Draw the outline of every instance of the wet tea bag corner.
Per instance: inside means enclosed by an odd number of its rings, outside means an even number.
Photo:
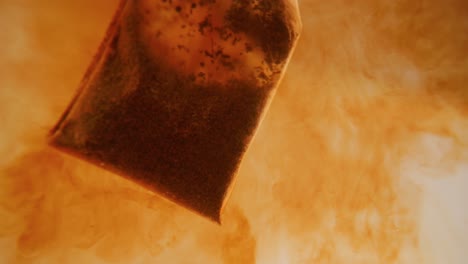
[[[49,144],[64,152],[82,159],[127,178],[168,199],[216,222],[220,222],[221,212],[242,158],[280,81],[298,38],[300,27],[300,20],[296,2],[291,0],[225,1],[198,1],[122,0],[97,53],[84,76],[75,97],[50,133]]]

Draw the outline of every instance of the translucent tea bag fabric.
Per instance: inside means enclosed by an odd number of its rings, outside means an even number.
[[[283,0],[229,1],[201,0],[197,2],[161,0],[122,0],[107,33],[72,102],[50,134],[51,145],[130,179],[162,195],[166,198],[219,222],[221,209],[246,148],[251,140],[269,100],[280,79],[297,40],[300,26],[296,3]]]

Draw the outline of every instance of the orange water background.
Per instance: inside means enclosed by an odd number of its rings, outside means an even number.
[[[0,263],[465,263],[465,253],[468,246],[468,213],[466,209],[468,177],[468,4],[462,0],[437,1],[303,0],[299,2],[303,24],[303,32],[285,77],[255,138],[245,157],[223,217],[223,226],[218,226],[123,179],[53,150],[44,144],[45,135],[69,102],[102,37],[118,1],[0,0],[0,148]]]

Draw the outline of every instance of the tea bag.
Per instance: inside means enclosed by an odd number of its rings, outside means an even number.
[[[235,174],[248,145],[251,140],[273,92],[280,80],[298,37],[300,25],[296,4],[288,0],[223,0],[176,1],[166,0],[122,0],[98,52],[85,75],[75,97],[57,124],[50,132],[50,145],[128,178],[173,201],[219,223],[221,210]]]

